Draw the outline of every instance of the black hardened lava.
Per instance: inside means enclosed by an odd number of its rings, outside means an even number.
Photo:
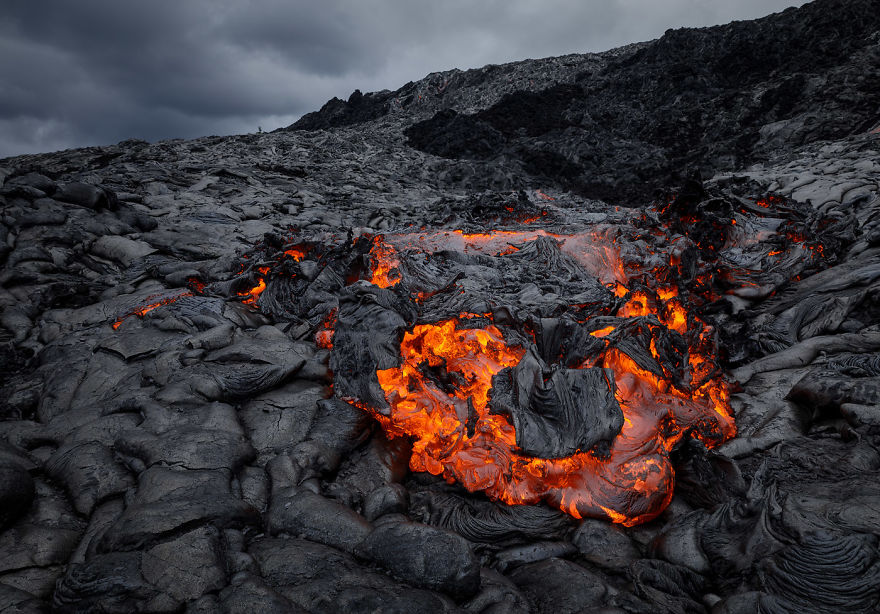
[[[880,195],[880,1],[818,0],[761,20],[668,32],[658,40],[610,51],[432,74],[393,92],[354,93],[276,133],[112,145],[0,160],[0,613],[314,613],[335,612],[711,614],[880,612]]]
[[[687,166],[707,172],[743,167],[768,158],[779,150],[868,130],[876,121],[879,69],[876,34],[880,25],[880,4],[875,0],[823,0],[756,21],[735,23],[711,28],[673,30],[636,51],[538,91],[512,91],[488,108],[462,113],[454,96],[447,93],[436,113],[406,128],[409,145],[429,153],[454,159],[503,160],[516,165],[537,180],[557,184],[583,196],[636,205],[652,198],[651,190]],[[355,96],[347,102],[335,100],[291,126],[303,130],[354,124],[395,113],[394,101],[411,99],[412,83],[397,92]]]

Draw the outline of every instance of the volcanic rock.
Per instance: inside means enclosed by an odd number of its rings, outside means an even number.
[[[25,468],[11,460],[0,459],[0,504],[3,511],[0,515],[0,527],[5,527],[14,521],[29,508],[34,496],[34,483],[32,478]]]
[[[539,562],[550,558],[563,557],[574,554],[577,550],[571,543],[563,541],[559,542],[538,542],[524,546],[514,546],[498,552],[495,556],[495,564],[499,570],[506,571],[520,565]]]
[[[602,605],[608,588],[599,576],[569,561],[556,558],[546,560],[516,568],[510,575],[511,579],[529,600],[532,606],[532,611],[541,613],[560,612],[571,614]]]
[[[338,497],[344,492],[349,495],[348,505],[363,505],[366,513],[367,499],[374,496],[373,509],[374,513],[400,506],[407,498],[406,490],[395,488],[408,475],[411,447],[405,439],[401,438],[390,439],[378,433],[370,439],[369,444],[352,452],[339,469],[331,491]]]
[[[341,398],[361,399],[372,406],[381,407],[388,404],[374,375],[367,377],[368,386],[363,387],[361,373],[374,374],[377,369],[386,369],[397,365],[400,344],[407,322],[394,307],[400,301],[392,292],[365,285],[356,285],[341,299],[334,339],[334,348],[330,368],[334,374],[335,389]]]
[[[204,612],[212,612],[219,608],[222,612],[230,614],[272,614],[276,613],[291,614],[299,614],[309,611],[295,605],[264,583],[260,578],[250,574],[241,574],[232,578],[230,585],[223,589],[219,594],[218,604],[205,605]],[[195,607],[194,612],[202,611]]]
[[[480,587],[480,574],[478,562],[466,540],[456,534],[417,523],[403,522],[385,524],[376,527],[359,548],[359,553],[375,561],[390,571],[393,575],[410,584],[444,592],[458,598],[472,597]]]
[[[85,515],[91,514],[96,504],[110,496],[123,494],[136,483],[130,472],[116,460],[112,451],[105,445],[94,441],[60,447],[46,463],[46,471],[53,477],[66,485],[77,511]]]
[[[310,382],[296,381],[276,389],[255,396],[247,401],[238,414],[247,431],[249,438],[260,457],[266,459],[291,448],[305,439],[317,411],[317,402],[327,396],[323,385]]]
[[[610,51],[435,73],[392,92],[356,93],[273,133],[94,147],[0,160],[0,610],[29,612],[325,612],[720,612],[877,612],[878,606],[880,325],[880,153],[878,0],[818,0],[756,21],[668,32],[659,39]],[[428,448],[397,422],[413,390],[381,384],[406,369],[426,385],[448,431]],[[510,360],[476,376],[435,357],[417,327],[483,340]],[[565,465],[576,465],[581,487],[536,495],[523,485],[553,489]],[[492,413],[480,418],[469,387],[484,375]],[[495,425],[505,445],[480,439]]]
[[[447,598],[423,589],[407,588],[386,576],[359,565],[351,556],[329,547],[301,540],[264,538],[253,543],[250,548],[268,585],[273,587],[295,605],[308,611],[326,610],[358,612],[370,612],[380,608],[389,612],[454,612],[454,604]]]
[[[92,209],[105,208],[115,209],[117,202],[117,196],[112,192],[100,187],[81,182],[72,182],[63,185],[54,193],[54,197],[58,200],[69,203]]]
[[[623,415],[614,396],[613,375],[601,369],[554,369],[549,374],[537,356],[527,355],[515,368],[497,374],[493,380],[493,393],[490,405],[493,412],[510,416],[516,429],[517,444],[524,452],[542,458],[568,457],[577,450],[587,451],[602,442],[605,449],[623,425]]]
[[[570,539],[582,557],[589,562],[605,569],[618,570],[626,570],[632,562],[640,558],[640,552],[631,538],[618,528],[605,522],[585,518]]]
[[[666,561],[646,559],[635,562],[630,569],[635,587],[635,595],[643,600],[646,607],[659,608],[663,611],[672,612],[703,611],[701,596],[705,590],[703,577],[686,568],[677,566]]]
[[[511,160],[537,179],[558,183],[592,198],[637,200],[651,197],[641,186],[665,181],[673,171],[693,164],[714,171],[746,166],[777,150],[868,129],[877,119],[870,116],[870,88],[850,88],[847,104],[841,104],[834,95],[849,75],[876,70],[875,1],[847,2],[812,2],[798,11],[789,10],[752,23],[741,22],[699,30],[670,30],[661,38],[543,90],[508,94],[496,103],[462,117],[450,108],[412,125],[406,131],[410,145],[433,154],[451,158]],[[309,123],[303,120],[292,128],[309,129]],[[701,63],[689,62],[697,48]]]
[[[504,507],[471,501],[453,494],[435,492],[429,491],[417,493],[413,506],[413,512],[426,523],[451,530],[473,542],[502,543],[512,540],[534,541],[544,539],[552,540],[566,534],[570,528],[570,523],[566,516],[555,510],[540,506],[518,506]]]
[[[226,470],[176,470],[156,466],[144,470],[140,475],[136,494],[128,504],[124,512],[101,536],[97,543],[97,552],[131,551],[171,536],[189,527],[209,524],[218,527],[242,526],[259,524],[259,513],[230,492],[230,473]]]
[[[408,492],[405,487],[399,484],[387,484],[372,491],[364,503],[364,514],[367,520],[371,522],[386,514],[401,513],[406,512],[408,507]]]
[[[372,531],[372,526],[361,516],[346,506],[305,489],[288,489],[273,493],[266,521],[270,533],[274,535],[285,532],[295,535],[349,552],[354,552]]]
[[[4,584],[0,584],[0,599],[4,605],[3,612],[13,614],[42,614],[47,611],[45,603],[35,597],[30,593]]]
[[[85,565],[73,565],[56,588],[53,598],[54,609],[83,613],[102,609],[106,611],[137,611],[147,609],[158,599],[162,597],[156,589],[148,584],[141,574],[140,567],[141,554],[136,552],[106,554],[94,557]]]
[[[493,569],[482,567],[480,578],[481,592],[465,604],[465,611],[481,612],[497,610],[502,612],[523,613],[530,611],[528,601],[510,580]]]

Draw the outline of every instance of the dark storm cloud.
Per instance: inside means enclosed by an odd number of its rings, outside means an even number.
[[[151,2],[112,0],[4,0],[0,21],[0,156],[117,141],[131,137],[154,139],[255,131],[289,124],[302,114],[316,109],[332,96],[346,97],[352,90],[394,89],[429,72],[575,52],[598,51],[659,36],[668,27],[706,25],[759,16],[804,2],[788,0],[593,0],[483,0],[327,0],[312,2],[304,0],[155,0]]]

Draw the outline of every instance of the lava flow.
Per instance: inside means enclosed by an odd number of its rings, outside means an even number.
[[[159,307],[173,303],[181,298],[188,296],[192,296],[192,292],[185,292],[176,295],[163,297],[157,301],[140,306],[117,318],[112,324],[113,330],[118,330],[125,320],[132,316],[142,317]]]
[[[559,232],[536,228],[470,233],[457,229],[341,237],[328,235],[309,238],[307,249],[276,248],[284,239],[268,241],[251,261],[275,265],[241,267],[256,286],[237,293],[241,300],[270,314],[292,314],[310,326],[317,345],[331,350],[334,395],[373,414],[390,436],[412,439],[411,470],[429,472],[508,504],[548,503],[575,517],[598,517],[629,525],[646,522],[664,510],[673,496],[674,472],[669,454],[687,436],[711,449],[734,436],[736,429],[729,402],[729,388],[719,366],[718,333],[698,311],[728,294],[764,292],[764,275],[800,274],[825,254],[805,223],[786,220],[786,202],[766,199],[751,206],[696,210],[681,197],[658,210],[621,214],[622,222]]]
[[[674,473],[668,455],[688,431],[711,447],[735,435],[735,428],[728,401],[728,389],[720,374],[709,371],[714,362],[700,353],[712,332],[704,323],[691,316],[694,344],[687,356],[691,389],[675,387],[671,378],[653,374],[608,342],[595,361],[612,373],[616,396],[625,420],[606,457],[585,450],[563,458],[547,459],[527,456],[517,449],[515,429],[506,417],[490,414],[488,403],[492,393],[492,378],[503,369],[518,364],[526,349],[506,343],[500,329],[489,322],[484,328],[461,327],[461,320],[475,317],[490,320],[485,314],[462,314],[457,318],[417,326],[405,333],[401,346],[401,366],[377,371],[377,378],[392,409],[389,417],[373,412],[392,434],[405,434],[414,438],[410,469],[436,474],[509,504],[527,504],[545,501],[576,517],[606,517],[629,526],[649,520],[666,508],[673,494]],[[660,310],[651,307],[647,292],[628,292],[627,299],[615,315],[621,319],[656,317],[656,325],[680,335],[688,334],[688,315],[679,301],[668,292]],[[606,326],[590,332],[595,338],[609,339],[618,327]]]

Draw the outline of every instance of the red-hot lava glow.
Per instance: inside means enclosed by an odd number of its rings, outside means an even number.
[[[574,234],[558,234],[541,229],[525,231],[496,230],[486,233],[469,233],[459,230],[449,230],[430,233],[402,233],[385,236],[377,236],[370,252],[370,258],[372,277],[370,281],[381,287],[392,287],[400,281],[398,249],[430,253],[445,249],[496,256],[502,256],[514,253],[519,249],[516,244],[532,241],[540,237],[551,237],[561,242],[563,251],[574,258],[589,272],[605,283],[626,281],[627,277],[617,249],[601,232],[596,231]]]
[[[257,285],[243,292],[239,292],[237,296],[244,297],[243,304],[255,305],[260,294],[266,289],[266,281],[261,277],[258,281]]]
[[[408,435],[414,440],[410,468],[446,477],[472,491],[484,491],[488,497],[514,505],[544,501],[576,517],[605,517],[628,526],[651,520],[665,508],[673,495],[674,473],[668,457],[674,446],[689,432],[711,448],[736,434],[730,406],[728,387],[710,359],[714,350],[711,328],[686,310],[678,296],[678,288],[664,286],[658,291],[630,291],[623,282],[626,274],[613,245],[605,245],[600,260],[593,255],[578,260],[589,265],[617,296],[627,299],[616,315],[621,318],[655,317],[660,325],[690,340],[686,369],[688,386],[677,388],[671,375],[660,377],[639,367],[631,357],[611,347],[608,338],[618,327],[608,325],[590,333],[609,345],[598,365],[614,372],[617,399],[624,414],[624,424],[606,459],[584,452],[560,459],[539,459],[522,454],[517,447],[515,430],[506,417],[490,415],[487,406],[493,376],[505,367],[517,365],[525,349],[507,344],[500,330],[490,323],[483,329],[459,327],[459,320],[480,317],[491,321],[491,314],[468,314],[433,324],[416,325],[401,341],[401,366],[376,372],[392,412],[386,417],[366,405],[358,404],[375,415],[391,435]],[[503,256],[512,241],[528,241],[547,233],[540,231],[473,234],[451,231],[432,235],[399,235],[387,238],[395,244],[429,250],[459,239],[459,249]],[[393,283],[400,281],[398,252],[382,241],[371,250],[374,283],[387,288],[390,270],[398,273]],[[447,371],[453,391],[441,389],[434,378],[425,376],[424,366]],[[560,236],[573,247],[595,244],[597,237]],[[652,339],[650,352],[661,362]]]
[[[284,251],[284,254],[289,257],[298,262],[302,260],[306,255],[307,251],[300,247],[293,247],[295,248],[288,249]]]
[[[516,365],[524,350],[506,345],[497,327],[459,330],[454,319],[434,325],[419,325],[406,335],[401,345],[402,366],[376,373],[392,409],[390,427],[414,438],[411,469],[441,475],[508,504],[547,502],[578,518],[602,515],[629,526],[652,519],[666,507],[673,493],[673,471],[667,455],[690,428],[711,447],[735,434],[735,428],[728,402],[728,388],[721,378],[700,370],[705,361],[697,352],[690,357],[694,382],[707,381],[689,394],[639,367],[631,358],[614,349],[606,353],[601,365],[614,371],[618,401],[624,414],[624,425],[605,460],[584,452],[562,459],[537,459],[517,453],[514,429],[504,417],[488,415],[486,406],[492,376],[504,367]],[[452,395],[441,391],[418,367],[424,362],[433,367],[443,364],[448,372],[462,374]],[[476,423],[468,435],[468,398],[476,413]],[[636,297],[628,304],[639,305],[638,313],[643,313],[646,302]],[[592,333],[603,338],[615,330],[611,326]]]
[[[185,296],[192,296],[192,293],[187,292],[170,297],[166,297],[156,302],[147,304],[140,307],[120,317],[112,323],[112,328],[117,331],[119,328],[126,319],[132,316],[144,317],[148,313],[159,307],[170,304]]]
[[[611,333],[616,329],[614,326],[608,326],[601,329],[599,329],[590,333],[592,336],[600,338],[605,337]]]
[[[378,237],[369,254],[371,267],[371,277],[370,282],[382,288],[389,288],[399,283],[401,276],[399,268],[400,264],[396,251],[393,246],[385,242],[381,236]]]
[[[629,526],[652,519],[667,505],[673,493],[673,471],[667,454],[691,428],[701,432],[710,446],[734,435],[735,427],[729,411],[727,386],[718,378],[712,379],[691,394],[677,389],[664,380],[638,367],[631,358],[615,350],[607,352],[601,365],[614,371],[618,399],[624,414],[624,427],[615,439],[608,459],[598,458],[586,452],[559,459],[538,459],[518,453],[514,428],[505,417],[489,414],[487,407],[493,376],[505,367],[517,365],[525,350],[506,344],[499,329],[491,324],[482,329],[459,329],[457,319],[417,326],[406,334],[401,345],[402,365],[376,373],[393,412],[381,421],[391,433],[413,436],[413,453],[410,464],[413,471],[426,471],[459,482],[471,491],[484,491],[489,497],[511,504],[547,502],[576,517],[604,516]],[[424,373],[424,364],[456,374],[452,393],[446,393]]]
[[[322,328],[315,333],[315,342],[318,347],[324,349],[332,349],[334,332],[337,316],[337,309],[333,308],[329,313],[322,324]]]
[[[615,396],[623,414],[623,425],[607,455],[581,451],[565,458],[545,459],[526,455],[516,445],[516,433],[508,417],[489,413],[493,375],[518,364],[526,353],[521,330],[506,340],[507,325],[489,313],[448,313],[443,320],[415,324],[401,339],[399,366],[375,372],[391,411],[386,413],[357,399],[345,399],[373,414],[390,436],[408,436],[414,444],[410,464],[413,471],[426,471],[508,504],[548,503],[575,517],[603,517],[628,526],[648,521],[663,511],[673,495],[674,471],[668,455],[684,437],[693,437],[712,448],[734,436],[736,430],[729,402],[730,390],[717,365],[716,331],[698,316],[694,307],[718,299],[721,293],[749,287],[753,269],[717,269],[715,257],[730,245],[740,248],[768,245],[762,256],[780,263],[793,252],[822,257],[824,248],[791,228],[750,224],[750,218],[730,219],[722,240],[662,227],[643,213],[640,219],[648,225],[618,243],[619,227],[606,225],[564,235],[539,228],[471,233],[460,230],[409,232],[364,237],[370,241],[365,270],[362,255],[346,284],[362,278],[382,288],[394,289],[402,301],[409,286],[411,302],[419,309],[441,291],[454,291],[454,282],[441,289],[410,284],[410,261],[445,250],[497,258],[516,258],[526,243],[545,236],[557,240],[560,250],[603,284],[616,299],[591,329],[589,320],[577,320],[604,347],[576,368],[604,367],[613,373]],[[651,355],[638,361],[623,351],[620,341],[637,328]],[[336,310],[329,312],[314,334],[317,346],[333,350]],[[253,305],[271,278],[266,270],[256,269],[263,275],[256,286],[239,294]],[[277,260],[319,258],[313,251],[292,248]],[[773,213],[780,201],[772,197],[758,201],[752,211]],[[721,277],[730,282],[725,287],[713,283]],[[681,224],[700,224],[692,215]]]

